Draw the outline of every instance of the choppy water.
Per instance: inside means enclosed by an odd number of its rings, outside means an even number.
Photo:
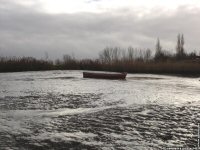
[[[82,79],[82,71],[47,71],[45,72],[0,73],[0,149],[10,150],[43,149],[90,149],[94,150],[98,149],[103,150],[121,149],[128,150],[136,149],[140,150],[153,149],[161,149],[167,147],[197,147],[197,126],[200,121],[200,83],[199,78],[188,78],[167,76],[138,74],[128,74],[126,81],[110,80]]]

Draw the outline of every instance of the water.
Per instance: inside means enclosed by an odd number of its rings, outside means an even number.
[[[82,79],[82,71],[46,71],[43,72],[0,73],[0,149],[7,150],[24,150],[31,149],[35,150],[52,149],[98,149],[103,150],[122,149],[126,150],[133,149],[143,150],[159,149],[167,147],[197,147],[197,135],[198,131],[197,126],[200,121],[200,83],[199,78],[188,78],[158,75],[134,74],[128,74],[127,81],[113,80]]]

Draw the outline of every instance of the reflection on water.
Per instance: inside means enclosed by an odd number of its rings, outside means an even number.
[[[200,104],[199,100],[200,94],[200,85],[198,79],[153,75],[128,75],[127,81],[109,80],[83,79],[80,71],[49,71],[45,72],[10,73],[0,74],[0,149],[17,149],[21,150],[26,149],[68,149],[72,148],[77,149],[136,149],[140,150],[145,149],[160,149],[164,147],[195,147],[197,144],[197,126],[200,121]]]

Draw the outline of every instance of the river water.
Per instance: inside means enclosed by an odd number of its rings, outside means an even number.
[[[0,149],[5,150],[32,150],[75,149],[110,150],[119,149],[130,150],[134,149],[139,150],[149,150],[160,149],[168,147],[197,147],[198,124],[200,120],[200,78],[192,78],[158,75],[136,74],[128,74],[126,81],[118,80],[82,79],[82,71],[45,71],[43,72],[0,73]]]

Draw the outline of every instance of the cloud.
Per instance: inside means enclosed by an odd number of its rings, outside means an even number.
[[[85,2],[89,3],[96,2],[100,2],[102,0],[88,0]]]
[[[25,4],[14,3],[9,0],[3,1],[6,3],[0,3],[1,12],[0,13],[0,54],[6,56],[33,56],[39,58],[44,57],[44,53],[48,52],[50,57],[54,59],[60,57],[64,54],[73,54],[79,58],[92,58],[97,57],[99,52],[106,46],[115,46],[126,47],[131,46],[141,48],[154,48],[157,37],[159,37],[161,41],[162,47],[171,50],[175,52],[176,39],[177,33],[182,33],[185,35],[186,47],[189,51],[200,48],[199,39],[200,33],[199,29],[200,21],[198,16],[200,16],[200,10],[197,8],[179,7],[176,11],[167,13],[158,8],[153,9],[152,11],[142,16],[139,16],[137,11],[133,11],[129,9],[119,9],[111,12],[93,13],[83,12],[85,13],[55,14],[50,14],[42,12],[41,9],[35,8],[36,4],[31,5]]]

